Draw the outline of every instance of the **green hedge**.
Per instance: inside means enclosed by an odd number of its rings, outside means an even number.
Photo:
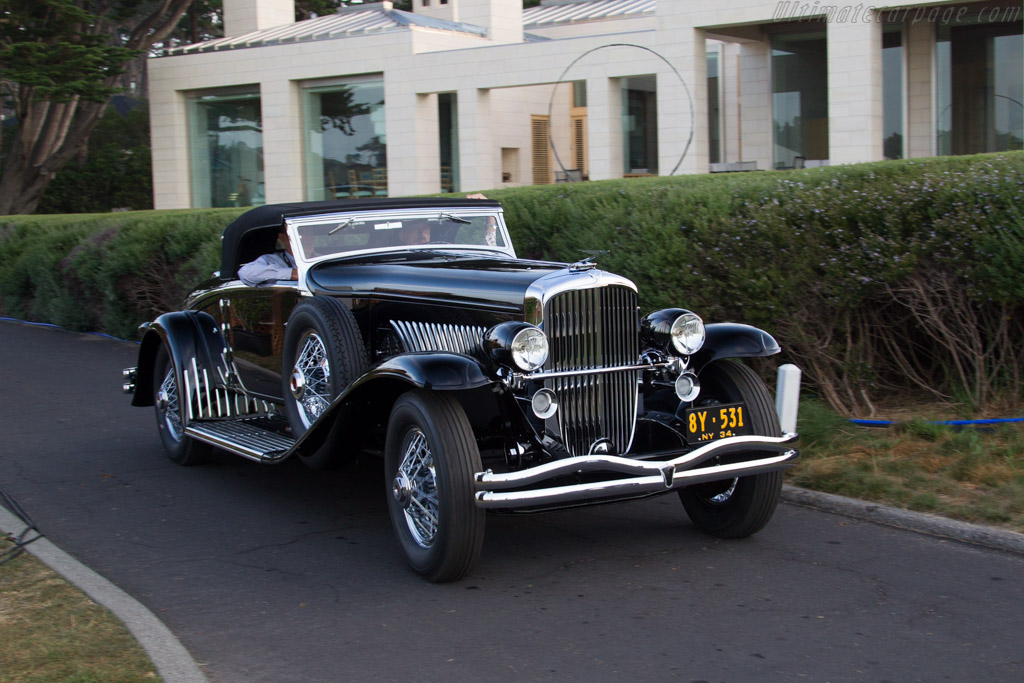
[[[1020,401],[1024,329],[1024,153],[1000,154],[877,163],[807,170],[620,180],[495,190],[487,195],[502,201],[519,256],[573,261],[600,250],[599,266],[631,277],[639,285],[643,310],[672,306],[690,307],[707,321],[738,320],[765,327],[781,339],[787,360],[797,363],[833,406],[847,413],[870,414],[874,400],[897,392],[918,392],[984,407],[997,397]],[[137,323],[178,305],[187,289],[218,266],[217,235],[239,209],[11,218],[0,229],[0,292],[5,315],[45,320],[77,329],[97,329],[129,337]]]

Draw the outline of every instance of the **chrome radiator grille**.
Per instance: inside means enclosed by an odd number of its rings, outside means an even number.
[[[542,326],[549,339],[550,355],[545,371],[580,371],[579,375],[547,379],[545,384],[557,394],[560,406],[557,415],[558,429],[563,443],[571,455],[588,455],[596,442],[605,438],[611,442],[611,453],[625,454],[632,442],[637,406],[639,370],[627,370],[598,374],[585,374],[588,369],[635,365],[639,358],[637,293],[625,286],[607,286],[598,288],[575,290],[555,295],[545,305]]]

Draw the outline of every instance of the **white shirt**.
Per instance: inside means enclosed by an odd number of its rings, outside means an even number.
[[[238,273],[239,279],[248,286],[255,286],[266,282],[292,279],[292,270],[297,267],[293,257],[287,252],[276,252],[263,255],[255,260],[240,267]]]

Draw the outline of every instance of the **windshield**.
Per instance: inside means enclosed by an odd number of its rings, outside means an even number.
[[[338,215],[299,219],[293,222],[298,236],[301,256],[307,261],[315,261],[325,257],[360,251],[405,249],[436,245],[509,250],[509,244],[500,214],[454,210],[450,211],[436,211],[395,213]]]

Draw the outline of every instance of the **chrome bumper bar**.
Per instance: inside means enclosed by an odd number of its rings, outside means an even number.
[[[496,474],[489,470],[475,474],[477,507],[493,509],[566,504],[579,501],[621,497],[626,498],[661,492],[693,484],[763,473],[791,466],[798,457],[798,451],[788,447],[798,439],[797,433],[786,433],[782,437],[742,436],[724,438],[673,459],[660,461],[640,461],[618,456],[594,455],[567,458],[517,472]],[[532,488],[527,490],[507,491],[537,484],[559,477],[583,472],[603,472],[628,476],[589,483]],[[775,453],[746,462],[698,467],[702,463],[721,455],[748,451]]]

